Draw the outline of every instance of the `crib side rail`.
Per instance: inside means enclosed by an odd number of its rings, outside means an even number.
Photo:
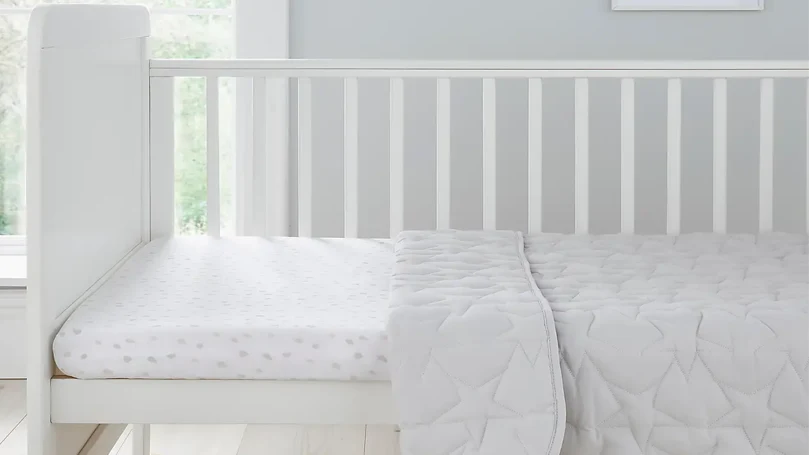
[[[636,80],[657,78],[666,82],[666,214],[665,233],[678,234],[682,227],[683,80],[702,79],[712,80],[712,195],[713,232],[723,233],[728,231],[728,80],[756,80],[759,86],[759,120],[758,231],[773,231],[774,80],[795,79],[809,83],[809,61],[703,61],[598,62],[566,61],[549,62],[301,60],[151,60],[152,103],[161,105],[161,111],[153,113],[153,131],[163,129],[154,121],[171,116],[169,81],[175,77],[205,77],[208,82],[208,153],[209,165],[208,198],[209,234],[218,235],[218,212],[216,131],[219,118],[209,115],[216,109],[216,80],[227,76],[247,79],[252,89],[252,130],[246,167],[251,167],[253,154],[266,153],[265,169],[241,176],[247,229],[240,233],[263,235],[289,235],[288,124],[277,103],[285,107],[284,88],[289,80],[297,80],[297,144],[297,235],[312,236],[313,228],[312,80],[335,77],[343,80],[344,237],[357,237],[359,229],[358,82],[361,77],[389,80],[390,236],[404,229],[404,112],[406,79],[433,79],[436,84],[436,115],[435,228],[450,228],[452,195],[451,92],[454,80],[481,79],[482,119],[479,130],[468,133],[482,135],[482,229],[498,228],[497,79],[520,79],[528,82],[528,231],[543,232],[543,116],[549,115],[543,106],[544,82],[555,79],[574,79],[574,233],[588,233],[591,228],[591,205],[590,82],[595,79],[620,80],[620,233],[636,232],[636,103]],[[166,131],[164,139],[151,151],[166,159],[174,148]],[[266,220],[258,220],[258,228],[250,230],[252,209],[257,201]],[[160,230],[172,231],[168,204],[163,215],[157,214],[152,218],[165,220]],[[168,189],[171,179],[167,176],[152,185]],[[799,101],[809,113],[809,94]],[[805,201],[809,230],[809,184]],[[257,180],[262,181],[259,191],[253,190]]]

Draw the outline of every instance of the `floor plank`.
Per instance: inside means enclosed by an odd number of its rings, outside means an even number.
[[[264,425],[249,425],[246,431],[238,455],[363,455],[365,442],[365,430],[363,425],[324,426]]]
[[[238,455],[290,455],[302,453],[303,440],[304,436],[303,427],[296,425],[248,425],[245,431],[239,450]]]
[[[317,425],[304,427],[303,449],[300,455],[363,455],[365,442],[365,425],[343,425],[337,426]]]
[[[26,428],[27,421],[23,419],[0,444],[0,455],[25,455],[27,451],[27,433]]]
[[[396,426],[392,425],[369,425],[366,430],[365,451],[365,455],[400,455],[399,444],[399,434],[396,430]]]
[[[25,401],[26,388],[24,380],[8,380],[6,381],[0,381],[0,443],[2,443],[23,420],[26,412]]]
[[[245,430],[245,425],[151,425],[151,455],[237,455]]]

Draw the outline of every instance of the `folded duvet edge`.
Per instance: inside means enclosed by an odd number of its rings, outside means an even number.
[[[396,239],[394,267],[391,286],[391,312],[388,325],[391,351],[391,381],[401,429],[402,455],[449,454],[461,449],[483,454],[526,453],[533,455],[557,455],[560,451],[564,432],[565,410],[558,346],[550,307],[531,276],[521,233],[513,231],[404,231]]]

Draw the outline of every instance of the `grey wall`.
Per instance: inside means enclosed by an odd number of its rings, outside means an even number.
[[[397,1],[342,0],[297,0],[291,5],[291,57],[301,58],[480,59],[809,59],[809,3],[805,0],[767,0],[764,12],[612,12],[608,0],[419,0]],[[801,231],[805,229],[806,82],[776,81],[775,225],[778,230]],[[729,230],[756,231],[758,202],[758,85],[756,81],[731,81],[729,85]],[[641,80],[636,84],[637,226],[639,232],[662,232],[665,228],[665,81]],[[386,236],[388,228],[388,92],[386,80],[361,80],[360,89],[361,236]],[[435,117],[435,82],[406,80],[405,129],[406,228],[434,227]],[[339,236],[342,232],[342,84],[336,80],[319,80],[314,85],[315,236]],[[502,80],[498,82],[498,176],[499,228],[525,229],[527,225],[527,125],[526,82]],[[453,83],[452,94],[452,224],[460,229],[481,227],[481,118],[480,81],[467,80]],[[595,232],[616,232],[619,228],[619,81],[591,81],[591,221]],[[573,82],[556,79],[545,84],[545,231],[571,231],[573,224]],[[683,227],[685,231],[711,230],[711,81],[689,79],[683,86]]]

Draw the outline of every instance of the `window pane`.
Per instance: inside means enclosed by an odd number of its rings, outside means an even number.
[[[228,16],[194,16],[163,14],[152,15],[152,34],[151,41],[152,57],[157,58],[227,58],[232,56],[233,40],[232,18]]]
[[[24,234],[25,213],[24,208],[25,169],[24,142],[24,110],[23,103],[25,94],[24,77],[25,38],[27,23],[27,16],[23,15],[0,16],[0,235]]]
[[[207,228],[207,164],[206,83],[203,78],[176,78],[175,83],[175,212],[176,231],[180,234],[191,235],[204,234]],[[155,58],[227,58],[233,55],[231,17],[225,16],[154,15],[153,20],[152,50]],[[222,222],[221,227],[223,234],[233,233],[232,200],[232,176],[234,161],[232,143],[232,102],[233,95],[232,84],[227,81],[221,81],[220,87],[220,193]]]

